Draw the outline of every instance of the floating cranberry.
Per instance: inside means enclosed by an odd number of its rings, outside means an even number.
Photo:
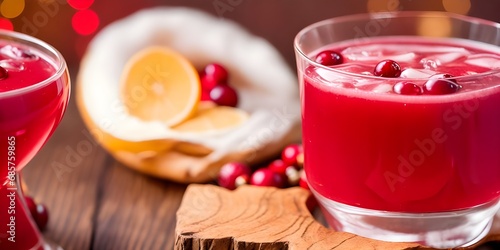
[[[218,105],[223,106],[225,106],[236,107],[238,103],[238,96],[236,91],[231,87],[227,85],[218,84],[220,85],[215,86],[210,92],[210,99]]]
[[[451,77],[454,77],[448,74],[438,74],[436,75],[430,77],[430,78],[423,86],[424,93],[432,95],[440,95],[451,94],[457,92],[461,87],[457,82],[456,80]]]
[[[397,82],[393,87],[393,91],[398,94],[407,95],[421,95],[423,92],[422,88],[418,85],[410,82]]]
[[[48,223],[49,217],[48,210],[46,206],[42,204],[37,204],[36,207],[36,212],[35,216],[33,216],[36,223],[39,229],[42,231],[45,229]]]
[[[401,69],[400,65],[396,62],[392,60],[383,60],[376,65],[373,72],[375,76],[388,77],[399,77],[401,73]]]
[[[228,189],[233,190],[240,185],[247,183],[250,175],[251,175],[251,171],[249,167],[245,164],[238,162],[232,162],[226,164],[222,166],[219,173],[218,180],[219,185]]]
[[[267,168],[263,168],[256,170],[252,175],[250,181],[251,184],[257,186],[267,186],[280,188],[284,186],[285,181],[284,177],[280,174],[276,173],[271,170]]]
[[[298,164],[298,157],[302,154],[303,150],[302,151],[302,146],[298,144],[293,144],[284,148],[281,155],[282,160],[288,165],[294,165],[294,166]]]
[[[0,66],[0,80],[5,79],[8,77],[8,73],[6,69],[5,68]]]
[[[335,51],[330,50],[326,50],[321,52],[316,55],[315,60],[316,62],[326,66],[330,66],[337,65],[343,63],[343,58],[341,54]]]
[[[226,84],[228,80],[228,73],[226,69],[222,66],[219,64],[215,63],[211,63],[204,67],[203,74],[202,73],[201,81],[208,85],[212,85],[212,87],[215,87],[215,85],[222,84]]]

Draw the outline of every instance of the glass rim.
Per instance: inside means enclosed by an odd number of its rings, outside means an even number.
[[[414,17],[443,17],[450,18],[466,22],[490,26],[500,30],[500,23],[475,17],[442,11],[394,11],[390,12],[379,12],[355,14],[335,17],[316,22],[307,26],[299,31],[299,32],[294,39],[294,50],[304,59],[309,63],[317,67],[340,74],[359,78],[380,80],[381,77],[349,72],[326,66],[316,62],[306,55],[299,45],[302,37],[307,33],[317,28],[331,24],[359,20],[375,20],[383,18]],[[471,75],[453,77],[453,79],[466,80],[500,73],[500,68],[494,68],[482,73]],[[415,81],[421,81],[427,78],[404,78],[404,80]],[[372,36],[366,36],[358,39],[368,38]],[[391,80],[397,80],[397,78],[387,78]],[[351,39],[355,40],[356,38]]]
[[[45,49],[54,55],[56,60],[55,62],[56,72],[49,77],[39,82],[32,84],[28,86],[3,92],[0,92],[0,98],[8,97],[17,95],[32,91],[38,89],[47,85],[55,81],[63,75],[66,71],[66,62],[62,54],[54,47],[46,42],[42,41],[42,40],[26,34],[14,31],[4,30],[0,30],[0,40],[2,36],[3,37],[8,38],[6,37],[12,38],[15,43],[20,41],[25,45],[31,46],[36,45],[40,46]]]

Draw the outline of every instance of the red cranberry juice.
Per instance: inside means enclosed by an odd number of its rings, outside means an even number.
[[[66,74],[45,84],[35,85],[34,84],[47,80],[56,73],[55,63],[51,61],[41,53],[25,47],[19,44],[8,44],[4,41],[0,43],[0,85],[0,155],[2,166],[0,166],[0,230],[0,249],[31,249],[41,242],[39,234],[29,220],[29,211],[25,211],[21,199],[14,191],[20,186],[12,186],[15,182],[14,171],[20,171],[37,152],[46,141],[60,121],[67,104],[69,85],[69,80]]]
[[[339,52],[343,58],[343,63],[331,67],[338,71],[333,72],[324,67],[311,65],[302,72],[303,81],[301,86],[305,164],[310,186],[317,192],[327,198],[345,204],[369,209],[405,212],[436,212],[463,209],[483,204],[500,196],[500,86],[500,73],[492,74],[500,66],[500,55],[497,47],[454,39],[434,39],[389,37],[337,44],[318,50],[311,57],[327,49]],[[396,77],[386,77],[374,76],[374,69],[378,62],[388,59],[393,60],[399,64],[402,72]],[[431,79],[444,73],[460,86],[451,92],[433,86],[435,93],[424,91]],[[401,93],[397,86],[403,84],[414,84],[409,93]],[[349,72],[367,76],[349,75]]]

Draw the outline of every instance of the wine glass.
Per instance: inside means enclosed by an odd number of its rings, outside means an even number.
[[[32,249],[58,249],[59,247],[50,246],[43,238],[36,225],[26,203],[20,183],[19,173],[40,149],[51,135],[61,120],[70,96],[70,79],[65,60],[57,50],[45,42],[27,35],[11,31],[0,31],[0,160],[0,249],[13,249],[17,250]]]

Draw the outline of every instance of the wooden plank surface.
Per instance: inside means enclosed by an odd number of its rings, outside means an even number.
[[[97,223],[94,234],[94,249],[171,249],[175,240],[174,236],[175,222],[175,214],[180,204],[186,186],[144,176],[115,163],[108,168],[104,175],[106,177],[102,181],[100,190],[101,196],[98,203]]]

